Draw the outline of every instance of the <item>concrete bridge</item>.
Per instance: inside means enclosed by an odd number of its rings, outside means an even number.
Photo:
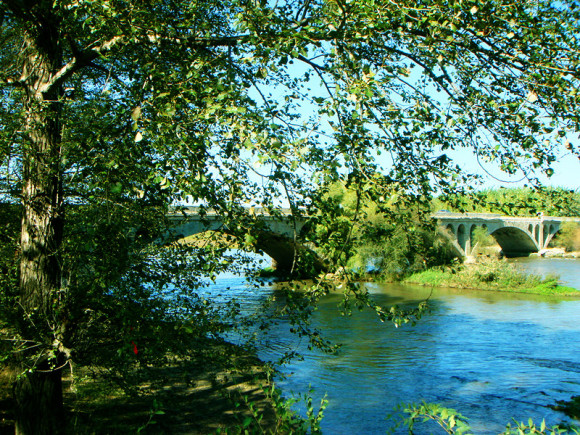
[[[249,208],[241,219],[252,228],[251,233],[256,240],[256,248],[262,251],[272,258],[274,268],[283,273],[293,271],[296,267],[297,252],[303,254],[308,253],[314,267],[317,271],[324,270],[324,264],[317,256],[301,244],[296,241],[305,223],[305,219],[298,219],[292,215],[290,209],[282,209],[278,215],[271,215],[262,208]],[[183,207],[169,213],[168,218],[173,224],[170,237],[176,239],[182,238],[208,231],[220,231],[231,234],[236,232],[236,228],[229,228],[222,216],[211,210],[202,215],[199,207]]]
[[[455,213],[440,211],[431,216],[445,229],[460,257],[470,256],[475,247],[474,232],[480,226],[498,242],[505,256],[524,256],[546,248],[556,233],[560,230],[562,223],[570,221],[580,223],[580,218],[553,217],[540,215],[536,217],[511,217],[488,213]],[[261,208],[249,208],[245,215],[247,227],[252,227],[252,235],[256,240],[256,247],[271,257],[274,265],[280,272],[291,272],[296,265],[297,253],[308,253],[314,267],[318,272],[325,269],[324,262],[308,249],[296,241],[307,219],[296,219],[288,208],[277,215],[271,215]],[[170,237],[175,238],[182,238],[208,231],[222,231],[226,233],[235,233],[236,228],[228,228],[222,216],[212,211],[207,211],[203,216],[197,207],[178,208],[167,216],[173,224]]]
[[[465,257],[470,255],[475,247],[473,238],[474,230],[479,227],[485,228],[490,235],[494,237],[506,256],[524,256],[534,252],[538,252],[547,247],[554,236],[561,228],[562,223],[569,221],[580,223],[580,218],[569,218],[545,216],[541,214],[535,217],[511,217],[488,213],[453,213],[445,211],[440,211],[432,215],[447,232],[460,256]]]

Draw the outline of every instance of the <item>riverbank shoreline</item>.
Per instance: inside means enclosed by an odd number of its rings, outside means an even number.
[[[412,274],[401,281],[402,284],[408,284],[435,287],[442,287],[490,291],[533,294],[549,296],[571,296],[580,297],[580,290],[559,284],[559,277],[553,276],[542,277],[519,270],[513,265],[503,260],[499,260],[486,258],[477,262],[446,267],[437,267]]]
[[[547,248],[543,249],[536,253],[531,253],[529,257],[553,258],[557,258],[576,259],[580,258],[580,251],[574,251],[568,252],[562,248]]]
[[[447,288],[529,294],[549,296],[580,297],[580,289],[560,284],[558,276],[550,275],[545,277],[521,270],[510,263],[504,258],[498,258],[491,256],[472,257],[472,261],[444,266],[439,266],[419,271],[401,278],[383,275],[379,272],[361,274],[341,267],[334,273],[329,272],[320,277],[321,281],[330,285],[327,292],[334,293],[342,293],[345,282],[357,282],[396,283],[404,285],[416,285],[437,288]],[[272,279],[276,282],[283,283],[290,281],[286,276],[276,274],[274,269],[267,268],[262,270],[257,274],[257,278]],[[575,257],[563,257],[556,255],[546,255],[550,259],[574,260]]]

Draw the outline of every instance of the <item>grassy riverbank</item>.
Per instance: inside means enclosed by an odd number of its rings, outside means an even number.
[[[513,265],[501,260],[486,259],[482,262],[451,267],[439,267],[416,273],[404,279],[403,283],[437,287],[467,288],[474,289],[538,294],[543,295],[576,296],[580,296],[580,291],[570,287],[559,285],[558,277],[551,276],[543,277],[526,273],[519,270]]]

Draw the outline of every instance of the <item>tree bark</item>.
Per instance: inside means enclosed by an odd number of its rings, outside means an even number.
[[[65,432],[65,423],[63,401],[61,370],[55,370],[48,361],[41,365],[36,367],[32,372],[20,377],[16,382],[14,387],[16,404],[15,419],[15,435],[21,435],[51,435]]]
[[[61,165],[61,93],[60,86],[52,84],[52,79],[62,63],[62,57],[57,24],[45,21],[30,27],[29,34],[25,36],[25,47],[23,51],[23,82],[25,106],[27,112],[23,158],[23,188],[22,192],[23,214],[21,230],[20,293],[20,305],[23,311],[22,332],[25,339],[29,340],[31,350],[21,356],[21,374],[14,386],[14,394],[17,407],[16,416],[16,434],[50,434],[62,432],[64,425],[61,372],[64,358],[54,346],[59,342],[61,318],[60,309],[61,297],[61,272],[60,251],[63,235],[63,199]]]

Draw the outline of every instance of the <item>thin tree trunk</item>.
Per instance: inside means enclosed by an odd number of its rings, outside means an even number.
[[[60,332],[61,267],[60,252],[63,234],[63,202],[61,169],[60,86],[47,86],[61,64],[62,57],[58,39],[58,29],[56,25],[45,22],[37,26],[25,39],[23,76],[25,80],[25,105],[27,112],[26,137],[23,156],[23,188],[22,192],[23,214],[21,232],[20,290],[20,304],[23,311],[22,331],[25,339],[30,340],[32,350],[21,358],[21,375],[14,385],[16,406],[16,434],[50,434],[62,432],[64,425],[61,371],[64,357],[53,348]]]

